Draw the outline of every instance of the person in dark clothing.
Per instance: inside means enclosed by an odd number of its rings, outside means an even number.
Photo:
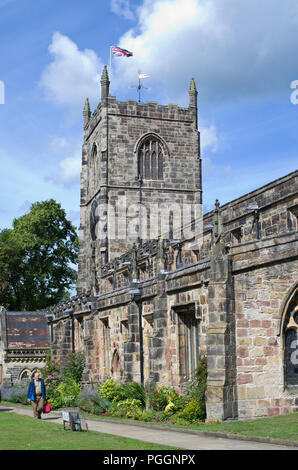
[[[34,373],[34,379],[30,383],[28,389],[27,396],[28,402],[31,402],[33,410],[33,416],[37,419],[41,419],[41,415],[46,401],[46,391],[45,387],[44,380],[40,378],[39,372]]]

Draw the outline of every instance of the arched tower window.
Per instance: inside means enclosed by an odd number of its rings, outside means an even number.
[[[139,148],[138,153],[138,174],[140,178],[147,180],[163,180],[163,169],[164,153],[163,146],[159,140],[153,136],[149,136],[142,142]]]
[[[96,144],[93,144],[91,156],[91,160],[92,164],[94,164],[96,160],[97,156],[97,148]]]
[[[287,389],[298,389],[298,289],[293,296],[288,306],[284,324],[283,332],[284,338],[284,350],[285,358],[284,362],[285,380],[285,385]]]
[[[96,143],[93,143],[93,144],[89,161],[89,175],[88,179],[89,189],[91,192],[92,195],[96,189],[98,180],[98,171],[99,167],[98,156],[98,149]]]

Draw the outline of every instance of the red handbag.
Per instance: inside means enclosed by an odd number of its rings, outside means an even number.
[[[43,411],[45,414],[50,413],[51,409],[50,403],[48,400],[44,408],[44,411]]]

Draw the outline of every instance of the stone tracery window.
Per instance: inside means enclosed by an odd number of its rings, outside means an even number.
[[[298,298],[298,292],[295,297],[289,306],[284,331],[284,342],[285,364],[285,384],[287,389],[295,388],[295,390],[298,386],[298,306],[297,302]]]
[[[30,378],[31,374],[30,370],[26,369],[24,370],[20,373],[20,375],[19,380],[22,381],[28,381]]]
[[[163,180],[163,172],[164,154],[163,147],[160,141],[154,137],[150,136],[143,141],[140,146],[138,152],[138,172],[139,178],[147,180]]]

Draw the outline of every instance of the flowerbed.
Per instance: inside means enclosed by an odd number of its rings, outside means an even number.
[[[97,393],[87,394],[76,403],[82,410],[93,414],[100,415],[113,416],[151,422],[168,422],[176,424],[180,424],[199,423],[204,421],[206,417],[205,396],[207,377],[207,366],[205,357],[201,357],[193,379],[189,380],[185,376],[185,381],[183,385],[183,392],[179,393],[173,387],[157,386],[153,386],[150,390],[146,392],[143,386],[135,382],[131,382],[126,384],[119,384],[112,378],[107,380],[98,388]]]
[[[176,424],[202,423],[206,417],[205,396],[207,377],[207,362],[205,357],[200,357],[199,364],[193,378],[189,380],[185,377],[179,392],[172,387],[159,386],[151,384],[150,390],[145,390],[141,384],[134,382],[119,384],[112,378],[108,379],[96,389],[82,390],[81,382],[84,366],[84,358],[80,353],[68,355],[62,367],[52,363],[49,356],[45,367],[41,372],[45,381],[47,396],[53,410],[65,407],[79,407],[82,411],[96,415],[112,416],[150,422],[168,422]],[[11,397],[21,403],[26,403],[26,389],[15,390],[18,396]]]

